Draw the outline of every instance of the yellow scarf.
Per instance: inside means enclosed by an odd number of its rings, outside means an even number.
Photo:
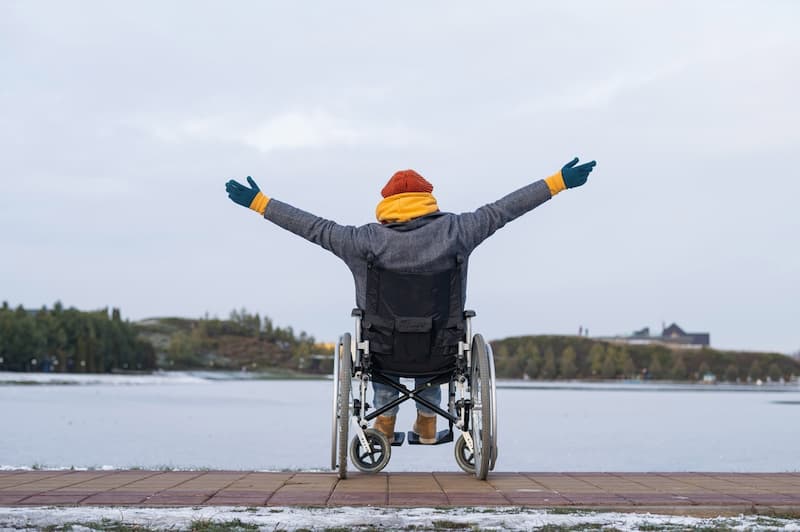
[[[376,218],[382,223],[402,223],[435,212],[439,210],[436,200],[431,193],[423,192],[411,192],[407,193],[396,194],[383,199],[376,207]]]

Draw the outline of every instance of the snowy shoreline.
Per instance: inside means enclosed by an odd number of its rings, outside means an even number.
[[[200,524],[230,525],[233,530],[244,525],[262,530],[325,530],[347,528],[354,530],[397,530],[402,529],[425,530],[527,530],[551,527],[574,530],[609,528],[622,531],[647,530],[727,529],[800,531],[800,520],[754,515],[705,518],[676,515],[576,510],[553,510],[518,507],[422,508],[356,507],[316,508],[270,507],[189,507],[163,508],[96,507],[12,507],[0,508],[0,530],[25,530],[57,527],[80,526],[90,530],[101,530],[123,526],[142,527],[146,530],[190,530]]]

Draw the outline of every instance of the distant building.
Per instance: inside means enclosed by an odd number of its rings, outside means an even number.
[[[710,334],[705,332],[701,333],[688,333],[684,331],[675,323],[673,323],[662,330],[661,340],[669,343],[673,343],[704,346],[710,346]]]
[[[702,347],[710,345],[710,333],[704,332],[694,332],[688,333],[675,323],[666,327],[662,327],[662,331],[660,335],[651,335],[649,326],[635,331],[630,336],[619,336],[600,338],[605,340],[629,343],[647,344],[656,343],[689,347]]]

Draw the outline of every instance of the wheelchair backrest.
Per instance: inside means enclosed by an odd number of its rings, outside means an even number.
[[[436,272],[401,272],[380,268],[371,263],[368,267],[366,294],[367,307],[361,320],[362,335],[369,343],[370,358],[375,367],[385,372],[402,376],[418,376],[434,374],[454,368],[459,342],[465,338],[460,261],[456,260],[454,269]]]

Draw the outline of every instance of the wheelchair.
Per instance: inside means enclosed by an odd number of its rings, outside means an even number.
[[[369,422],[398,405],[409,400],[422,404],[447,421],[448,428],[437,432],[435,445],[453,442],[453,428],[460,431],[454,450],[456,462],[463,471],[484,481],[497,460],[497,424],[495,371],[491,347],[480,334],[473,334],[471,321],[476,312],[463,309],[459,259],[455,269],[431,273],[406,273],[377,268],[370,262],[368,267],[366,309],[355,308],[351,314],[355,319],[355,334],[343,333],[334,347],[331,449],[331,469],[338,472],[339,479],[347,478],[348,456],[357,469],[366,473],[378,473],[389,463],[392,446],[401,446],[406,439],[410,445],[420,444],[418,434],[395,432],[391,442],[381,431],[368,428]],[[372,408],[366,400],[370,381],[386,384],[399,391],[399,397],[380,408]],[[446,384],[449,388],[446,410],[417,395],[428,387]],[[410,377],[422,380],[423,384],[412,390],[388,377]],[[351,427],[355,435],[347,445]]]

